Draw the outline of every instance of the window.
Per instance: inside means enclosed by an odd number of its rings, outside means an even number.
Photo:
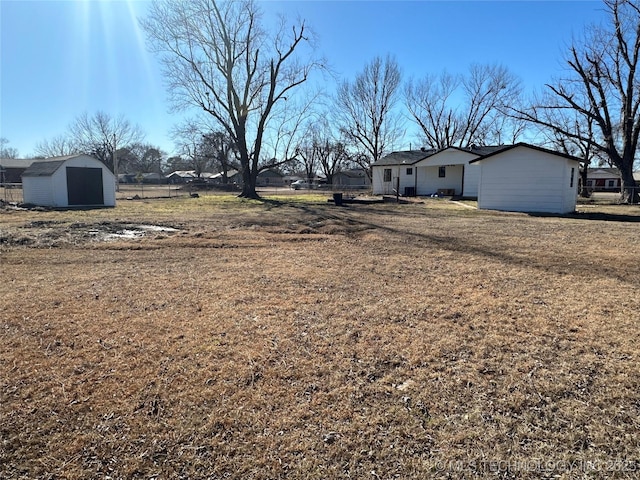
[[[439,168],[438,175],[441,179],[442,178],[446,177],[446,167],[444,166],[440,166]]]
[[[593,186],[593,180],[589,179],[588,181],[587,179],[587,186]]]
[[[613,180],[608,180],[608,187],[610,188],[614,188],[615,186],[615,181]]]
[[[392,170],[390,169],[384,169],[384,182],[391,182],[391,174]]]
[[[574,184],[575,168],[572,168],[571,171],[570,184],[570,188],[573,188]]]
[[[413,169],[411,168],[406,168],[406,175],[408,175],[409,176],[413,174]]]

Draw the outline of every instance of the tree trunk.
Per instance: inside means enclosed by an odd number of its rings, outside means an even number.
[[[584,163],[582,168],[580,169],[581,185],[579,196],[583,198],[589,198],[591,195],[588,188],[587,183],[588,171],[589,163]]]
[[[260,198],[256,191],[256,185],[257,173],[253,171],[248,166],[242,169],[243,182],[243,186],[242,193],[239,195],[241,198],[258,199]]]
[[[632,162],[629,162],[624,169],[620,169],[621,181],[621,194],[620,201],[623,203],[639,203],[640,193],[633,176]]]

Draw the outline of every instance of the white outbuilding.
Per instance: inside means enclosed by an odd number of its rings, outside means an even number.
[[[470,164],[480,166],[478,189],[478,208],[493,210],[563,214],[575,211],[578,191],[579,165],[582,159],[524,143],[518,143],[471,161]]]
[[[41,206],[46,206],[59,208],[72,207],[113,207],[116,203],[116,184],[114,175],[103,163],[93,156],[82,154],[52,158],[34,161],[22,174],[23,192],[23,198],[25,203]]]

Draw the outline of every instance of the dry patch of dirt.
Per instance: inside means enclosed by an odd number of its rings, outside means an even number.
[[[611,214],[627,220],[540,217],[474,210],[434,201],[421,205],[336,207],[292,202],[212,203],[202,200],[133,205],[95,213],[14,213],[0,217],[0,235],[34,237],[33,243],[0,242],[0,478],[477,478],[634,478],[640,468],[640,333],[640,237],[631,210]],[[151,232],[140,238],[97,241],[90,232],[104,224],[107,233],[134,225],[160,225],[178,228],[178,232]]]
[[[163,238],[179,230],[170,226],[141,224],[113,221],[104,221],[91,223],[77,222],[69,222],[57,220],[34,220],[11,230],[0,230],[0,246],[59,247],[63,245],[77,245],[89,242],[97,242],[141,239],[142,237]]]

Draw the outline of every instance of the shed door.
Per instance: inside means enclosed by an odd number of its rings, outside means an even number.
[[[101,168],[67,167],[66,170],[67,179],[68,201],[68,205],[104,205],[102,170]]]

